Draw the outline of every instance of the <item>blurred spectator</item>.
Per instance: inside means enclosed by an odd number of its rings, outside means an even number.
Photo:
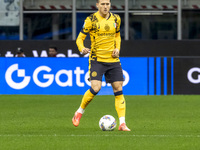
[[[57,47],[55,46],[50,46],[48,52],[48,57],[56,57],[57,55]]]
[[[16,57],[25,57],[23,49],[19,47],[18,49],[17,47],[17,51],[16,54],[17,52]]]

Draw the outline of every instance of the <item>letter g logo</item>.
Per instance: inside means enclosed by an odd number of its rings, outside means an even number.
[[[5,74],[5,78],[8,85],[14,89],[22,89],[26,87],[29,83],[30,82],[30,78],[29,76],[25,76],[25,70],[23,69],[18,69],[18,64],[14,64],[10,66],[7,70]],[[14,72],[17,71],[17,76],[20,77],[24,77],[23,81],[22,81],[19,83],[14,82],[12,78],[13,71]]]
[[[187,77],[190,82],[196,84],[200,83],[200,76],[198,73],[197,79],[194,79],[192,75],[194,72],[200,73],[200,68],[196,67],[194,67],[190,69],[187,74]]]

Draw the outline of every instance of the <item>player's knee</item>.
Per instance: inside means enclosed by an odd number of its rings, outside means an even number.
[[[93,95],[99,94],[97,93],[99,92],[95,92],[93,88],[91,86],[90,91]]]
[[[101,87],[101,82],[97,81],[92,81],[91,84],[91,88],[95,91],[93,92],[98,93],[100,91]]]
[[[96,94],[97,93],[100,91],[101,87],[99,86],[93,86],[92,88]]]
[[[113,87],[112,85],[114,92],[121,91],[122,91],[122,84],[115,84]]]

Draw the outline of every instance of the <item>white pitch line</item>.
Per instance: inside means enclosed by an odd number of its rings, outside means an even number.
[[[200,138],[200,135],[119,135],[113,134],[115,135],[109,134],[111,135],[106,134],[100,135],[78,135],[72,134],[68,135],[54,134],[44,135],[46,134],[0,134],[0,137],[113,137],[111,136],[120,137],[172,137],[170,138],[176,137],[191,138]]]

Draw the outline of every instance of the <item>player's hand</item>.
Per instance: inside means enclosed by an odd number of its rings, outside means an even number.
[[[88,53],[90,53],[90,49],[88,48],[83,48],[82,50],[82,54],[84,54],[84,55]]]
[[[112,55],[113,58],[118,58],[119,56],[119,49],[114,49]]]

